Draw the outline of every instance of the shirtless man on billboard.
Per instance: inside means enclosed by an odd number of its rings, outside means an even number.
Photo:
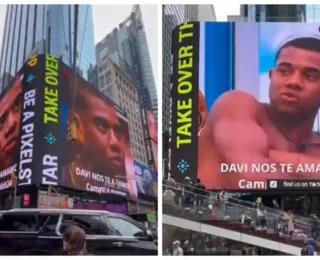
[[[277,54],[275,67],[269,71],[270,83],[269,94],[270,104],[259,103],[253,96],[241,91],[231,91],[221,96],[212,108],[199,138],[199,151],[198,176],[207,188],[218,189],[239,189],[239,180],[254,181],[264,181],[268,179],[285,179],[306,178],[316,179],[314,174],[307,174],[291,172],[282,172],[278,171],[271,173],[253,173],[249,170],[241,173],[221,173],[221,164],[248,164],[250,169],[251,164],[266,164],[279,163],[292,164],[294,169],[299,164],[320,164],[320,137],[313,132],[314,121],[320,106],[320,40],[315,38],[298,38],[288,42],[281,47]]]

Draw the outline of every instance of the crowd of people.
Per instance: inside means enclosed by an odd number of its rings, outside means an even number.
[[[189,235],[187,239],[173,240],[171,248],[165,248],[164,255],[180,256],[185,255],[230,255],[230,247],[228,243],[228,240],[211,235],[206,234],[202,233],[194,233],[191,235]]]
[[[306,240],[310,237],[308,248],[312,246],[311,240],[317,243],[320,232],[320,222],[317,216],[313,213],[310,217],[310,223],[296,223],[294,213],[289,209],[282,211],[276,199],[273,200],[273,209],[265,207],[260,196],[258,199],[248,207],[249,202],[240,202],[234,203],[231,197],[225,189],[219,192],[215,193],[206,190],[204,186],[198,178],[194,183],[189,177],[185,177],[184,183],[180,184],[176,183],[174,179],[168,178],[164,180],[163,205],[179,206],[185,210],[192,210],[199,214],[205,214],[208,216],[219,219],[229,219],[231,214],[233,218],[240,216],[240,222],[248,226],[252,226],[259,230],[263,230],[272,229],[281,236],[286,236],[294,238],[300,238]]]

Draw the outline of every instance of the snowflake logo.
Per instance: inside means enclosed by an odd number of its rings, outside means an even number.
[[[181,159],[177,166],[178,170],[182,173],[185,173],[188,169],[190,166],[184,159]]]
[[[49,133],[45,138],[45,139],[50,145],[54,144],[57,140],[55,136],[51,133]]]
[[[26,81],[30,84],[32,83],[32,82],[35,78],[35,76],[31,74],[28,75],[30,76],[28,76]]]

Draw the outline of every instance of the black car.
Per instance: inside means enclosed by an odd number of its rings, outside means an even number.
[[[65,229],[71,225],[76,225],[82,228],[86,232],[87,248],[89,253],[95,255],[157,255],[157,246],[154,241],[152,234],[142,225],[129,217],[121,214],[112,213],[104,211],[88,210],[62,209],[14,209],[1,212],[0,221],[0,255],[61,255],[63,246],[62,235]]]

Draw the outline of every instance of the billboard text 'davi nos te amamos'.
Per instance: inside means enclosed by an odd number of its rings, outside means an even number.
[[[319,24],[279,23],[189,23],[178,26],[173,32],[172,45],[173,61],[172,65],[171,112],[171,133],[169,159],[169,174],[180,182],[187,176],[193,179],[199,178],[207,189],[216,190],[224,189],[233,190],[273,190],[320,189],[320,121],[319,117],[320,97],[320,41]]]
[[[130,143],[127,117],[125,113],[113,102],[99,93],[86,81],[77,75],[75,93],[71,83],[71,76],[69,68],[56,57],[51,55],[38,55],[30,58],[24,66],[22,72],[7,89],[0,99],[0,158],[0,188],[4,189],[12,187],[11,174],[16,173],[19,187],[33,184],[58,185],[93,192],[99,193],[137,196],[133,158]],[[71,140],[68,136],[68,131],[71,121],[75,126],[76,138]]]

